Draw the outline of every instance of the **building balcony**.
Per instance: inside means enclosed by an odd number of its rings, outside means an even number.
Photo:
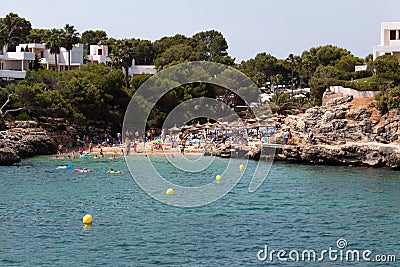
[[[374,52],[386,53],[399,52],[400,52],[400,43],[399,41],[399,45],[395,46],[391,45],[393,46],[386,46],[380,45],[374,46]]]
[[[35,58],[35,54],[30,52],[6,52],[0,57],[4,60],[34,60]]]
[[[102,63],[106,63],[111,61],[111,60],[108,56],[102,55],[88,55],[87,59],[89,60],[87,61]]]

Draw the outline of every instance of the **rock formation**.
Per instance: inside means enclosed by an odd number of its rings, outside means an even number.
[[[375,107],[374,103],[358,106],[354,104],[350,95],[332,99],[324,106],[311,108],[303,114],[297,115],[289,115],[284,122],[284,126],[290,127],[293,137],[293,145],[285,146],[282,151],[278,151],[277,159],[301,162],[326,164],[380,167],[389,167],[395,169],[400,169],[400,114],[399,110],[392,110],[387,114],[381,116],[379,112]],[[310,128],[314,134],[314,139],[312,144],[307,141],[308,131]]]
[[[71,142],[71,136],[65,132],[55,129],[51,127],[44,129],[35,121],[14,121],[16,122],[6,124],[7,129],[3,131],[0,131],[0,165],[8,165],[19,162],[21,157],[56,153],[57,147],[61,138],[64,144],[66,141]],[[14,161],[9,160],[12,156],[16,156]]]
[[[11,165],[20,162],[20,158],[13,149],[6,147],[4,148],[0,148],[0,165],[2,166],[7,165]]]

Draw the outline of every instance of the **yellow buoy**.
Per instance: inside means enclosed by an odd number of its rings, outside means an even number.
[[[82,222],[83,220],[83,224],[91,224],[92,222],[92,216],[89,214],[87,214],[83,217]]]
[[[240,165],[239,168],[242,172],[245,168],[245,166],[244,165]]]
[[[222,177],[220,176],[222,175],[216,175],[216,179],[215,177],[217,183],[219,183]]]
[[[170,189],[167,189],[166,193],[167,195],[171,195],[174,194],[174,190],[172,188],[168,188]]]

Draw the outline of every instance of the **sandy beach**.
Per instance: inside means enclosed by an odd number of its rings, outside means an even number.
[[[153,148],[153,144],[149,142],[144,143],[139,141],[137,144],[136,153],[133,147],[130,148],[128,155],[142,154],[144,153],[157,155],[162,154],[180,154],[181,152],[179,147],[172,148],[168,145],[163,145],[163,149],[159,149]],[[110,147],[93,147],[91,153],[94,156],[100,156],[100,149],[105,156],[122,156],[127,154],[127,144],[122,145],[118,145]],[[184,151],[185,154],[200,154],[204,153],[204,148],[197,148],[197,146],[187,146]],[[84,146],[83,153],[90,153],[89,148],[85,147]]]

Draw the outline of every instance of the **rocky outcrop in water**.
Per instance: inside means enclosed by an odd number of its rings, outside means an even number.
[[[20,158],[15,151],[10,148],[6,147],[4,148],[0,148],[0,165],[2,166],[11,165],[17,163],[19,163],[21,159]]]
[[[285,146],[281,151],[276,154],[276,159],[294,162],[301,162],[315,164],[338,165],[373,167],[387,167],[393,169],[400,169],[400,147],[396,145],[383,144],[374,142],[375,143],[348,143],[341,145],[323,145],[301,146]]]
[[[53,128],[44,129],[35,121],[15,121],[6,125],[7,129],[3,131],[0,131],[0,154],[0,165],[10,165],[8,158],[15,154],[17,157],[13,163],[19,162],[21,157],[26,157],[30,156],[52,154],[56,153],[58,144],[62,139],[64,143],[72,140],[70,135],[65,134],[62,130]]]

